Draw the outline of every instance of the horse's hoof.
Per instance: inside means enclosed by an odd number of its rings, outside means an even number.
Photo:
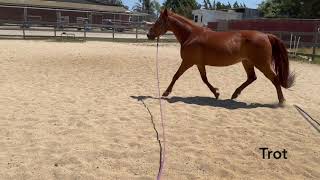
[[[165,97],[170,96],[168,95],[172,92],[165,91],[162,96]]]
[[[232,100],[237,98],[239,95],[238,93],[234,93],[231,98]]]
[[[279,101],[279,105],[278,103],[279,107],[285,107],[286,103],[286,100],[283,100]]]
[[[216,92],[214,94],[217,100],[218,98],[219,100],[220,92],[219,94],[219,89],[216,88],[216,90],[215,88]]]
[[[216,93],[214,94],[217,100],[219,99],[220,93]]]

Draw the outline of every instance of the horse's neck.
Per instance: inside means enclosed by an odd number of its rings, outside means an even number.
[[[192,29],[191,25],[185,22],[179,18],[178,18],[174,16],[170,16],[169,19],[169,31],[172,31],[175,35],[178,41],[182,44],[187,40],[190,35],[192,31]]]

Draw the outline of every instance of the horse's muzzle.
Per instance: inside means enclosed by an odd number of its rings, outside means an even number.
[[[148,32],[147,36],[149,40],[155,40],[156,37],[154,35],[150,35]]]

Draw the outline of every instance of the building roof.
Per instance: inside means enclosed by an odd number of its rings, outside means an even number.
[[[121,6],[109,6],[103,5],[87,4],[81,3],[65,2],[57,1],[37,0],[0,0],[0,5],[16,6],[31,7],[51,8],[56,9],[67,9],[78,10],[95,11],[110,12],[123,13],[128,12],[128,10]]]
[[[89,4],[104,5],[109,5],[113,6],[117,5],[116,1],[114,0],[47,0],[49,1],[53,1],[68,2],[85,4]]]

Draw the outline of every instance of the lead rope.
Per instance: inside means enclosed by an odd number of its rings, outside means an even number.
[[[297,105],[293,105],[296,109],[307,122],[308,120],[309,124],[310,124],[320,133],[320,123],[307,113],[307,112]],[[317,124],[319,127],[318,127],[314,124]],[[313,121],[314,123],[311,122]]]
[[[163,177],[163,172],[165,161],[165,154],[166,146],[165,129],[164,120],[163,109],[161,97],[160,91],[160,87],[159,66],[159,57],[158,59],[159,53],[159,36],[157,39],[157,45],[156,60],[156,64],[157,78],[158,96],[159,102],[160,114],[162,130],[163,138],[163,146],[160,150],[160,162],[159,171],[157,176],[157,180],[161,180],[162,175]],[[161,142],[160,143],[161,145]]]

